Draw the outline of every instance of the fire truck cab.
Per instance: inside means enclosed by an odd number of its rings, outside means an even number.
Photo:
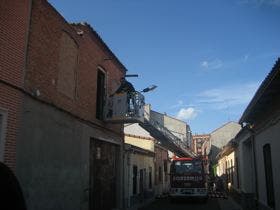
[[[207,201],[208,196],[207,175],[205,172],[203,158],[173,158],[170,169],[170,190],[169,195],[172,201],[175,198],[200,198],[204,200],[202,201]]]

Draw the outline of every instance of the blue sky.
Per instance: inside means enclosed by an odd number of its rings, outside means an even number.
[[[241,115],[260,84],[269,72],[280,54],[280,0],[214,0],[208,1],[194,0],[74,0],[48,0],[69,22],[79,22],[86,21],[97,31],[115,54],[128,69],[128,74],[139,74],[139,78],[129,78],[138,91],[152,84],[159,86],[153,91],[145,94],[146,102],[152,104],[152,109],[181,119],[190,124],[193,133],[208,133],[220,126],[228,121],[238,121]]]

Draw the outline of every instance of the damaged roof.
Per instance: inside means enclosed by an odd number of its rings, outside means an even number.
[[[278,58],[274,66],[271,71],[267,76],[258,89],[247,107],[243,113],[239,121],[240,124],[245,123],[250,123],[254,122],[255,116],[268,104],[272,101],[275,97],[280,95],[280,58]]]

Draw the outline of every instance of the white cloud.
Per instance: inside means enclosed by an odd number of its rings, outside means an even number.
[[[255,83],[242,84],[223,87],[206,90],[198,94],[198,98],[197,103],[202,104],[209,105],[209,108],[221,110],[223,109],[227,109],[235,106],[242,105],[246,105],[249,103],[257,89],[259,85],[259,82],[253,82]]]
[[[177,103],[169,107],[172,109],[176,108],[180,108],[184,106],[185,106],[183,100],[178,100]]]
[[[181,120],[189,120],[194,119],[196,118],[198,114],[198,110],[197,110],[192,107],[188,107],[190,108],[181,108],[177,114],[176,117],[177,118]]]
[[[218,69],[222,67],[223,66],[223,62],[219,59],[216,59],[208,61],[206,60],[201,62],[200,66],[201,64],[201,68],[202,67],[205,69],[213,70],[214,69]]]
[[[201,64],[202,67],[208,68],[208,66],[209,66],[207,61],[203,61]]]

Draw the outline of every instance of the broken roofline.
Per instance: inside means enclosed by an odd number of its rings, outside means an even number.
[[[102,39],[100,35],[95,31],[91,25],[86,22],[74,23],[70,23],[66,21],[66,20],[58,11],[52,4],[47,1],[44,1],[45,4],[46,2],[46,6],[50,7],[58,16],[64,22],[74,30],[76,31],[75,26],[83,26],[88,28],[89,29],[90,29],[92,35],[97,38],[97,39],[105,51],[107,51],[110,55],[117,63],[121,69],[122,70],[123,70],[125,74],[128,70],[126,68],[117,57],[111,50],[107,45]]]
[[[70,23],[70,25],[74,26],[78,26],[87,27],[91,33],[99,42],[105,51],[107,51],[113,59],[114,59],[124,72],[127,72],[128,70],[126,68],[118,58],[112,51],[108,46],[103,40],[100,35],[96,32],[90,24],[86,22],[82,22],[78,23]],[[106,59],[111,59],[109,58],[103,58]]]
[[[254,96],[251,100],[249,104],[246,108],[241,117],[239,121],[239,124],[243,124],[242,123],[247,121],[249,117],[253,110],[259,102],[260,102],[261,98],[270,86],[271,83],[278,74],[279,74],[280,70],[280,57],[279,57],[273,67],[269,74],[267,76],[259,87]]]
[[[235,138],[234,138],[230,140],[217,155],[216,158],[216,159],[220,159],[224,157],[225,156],[229,155],[230,153],[234,151],[237,146],[237,142],[236,142]]]

